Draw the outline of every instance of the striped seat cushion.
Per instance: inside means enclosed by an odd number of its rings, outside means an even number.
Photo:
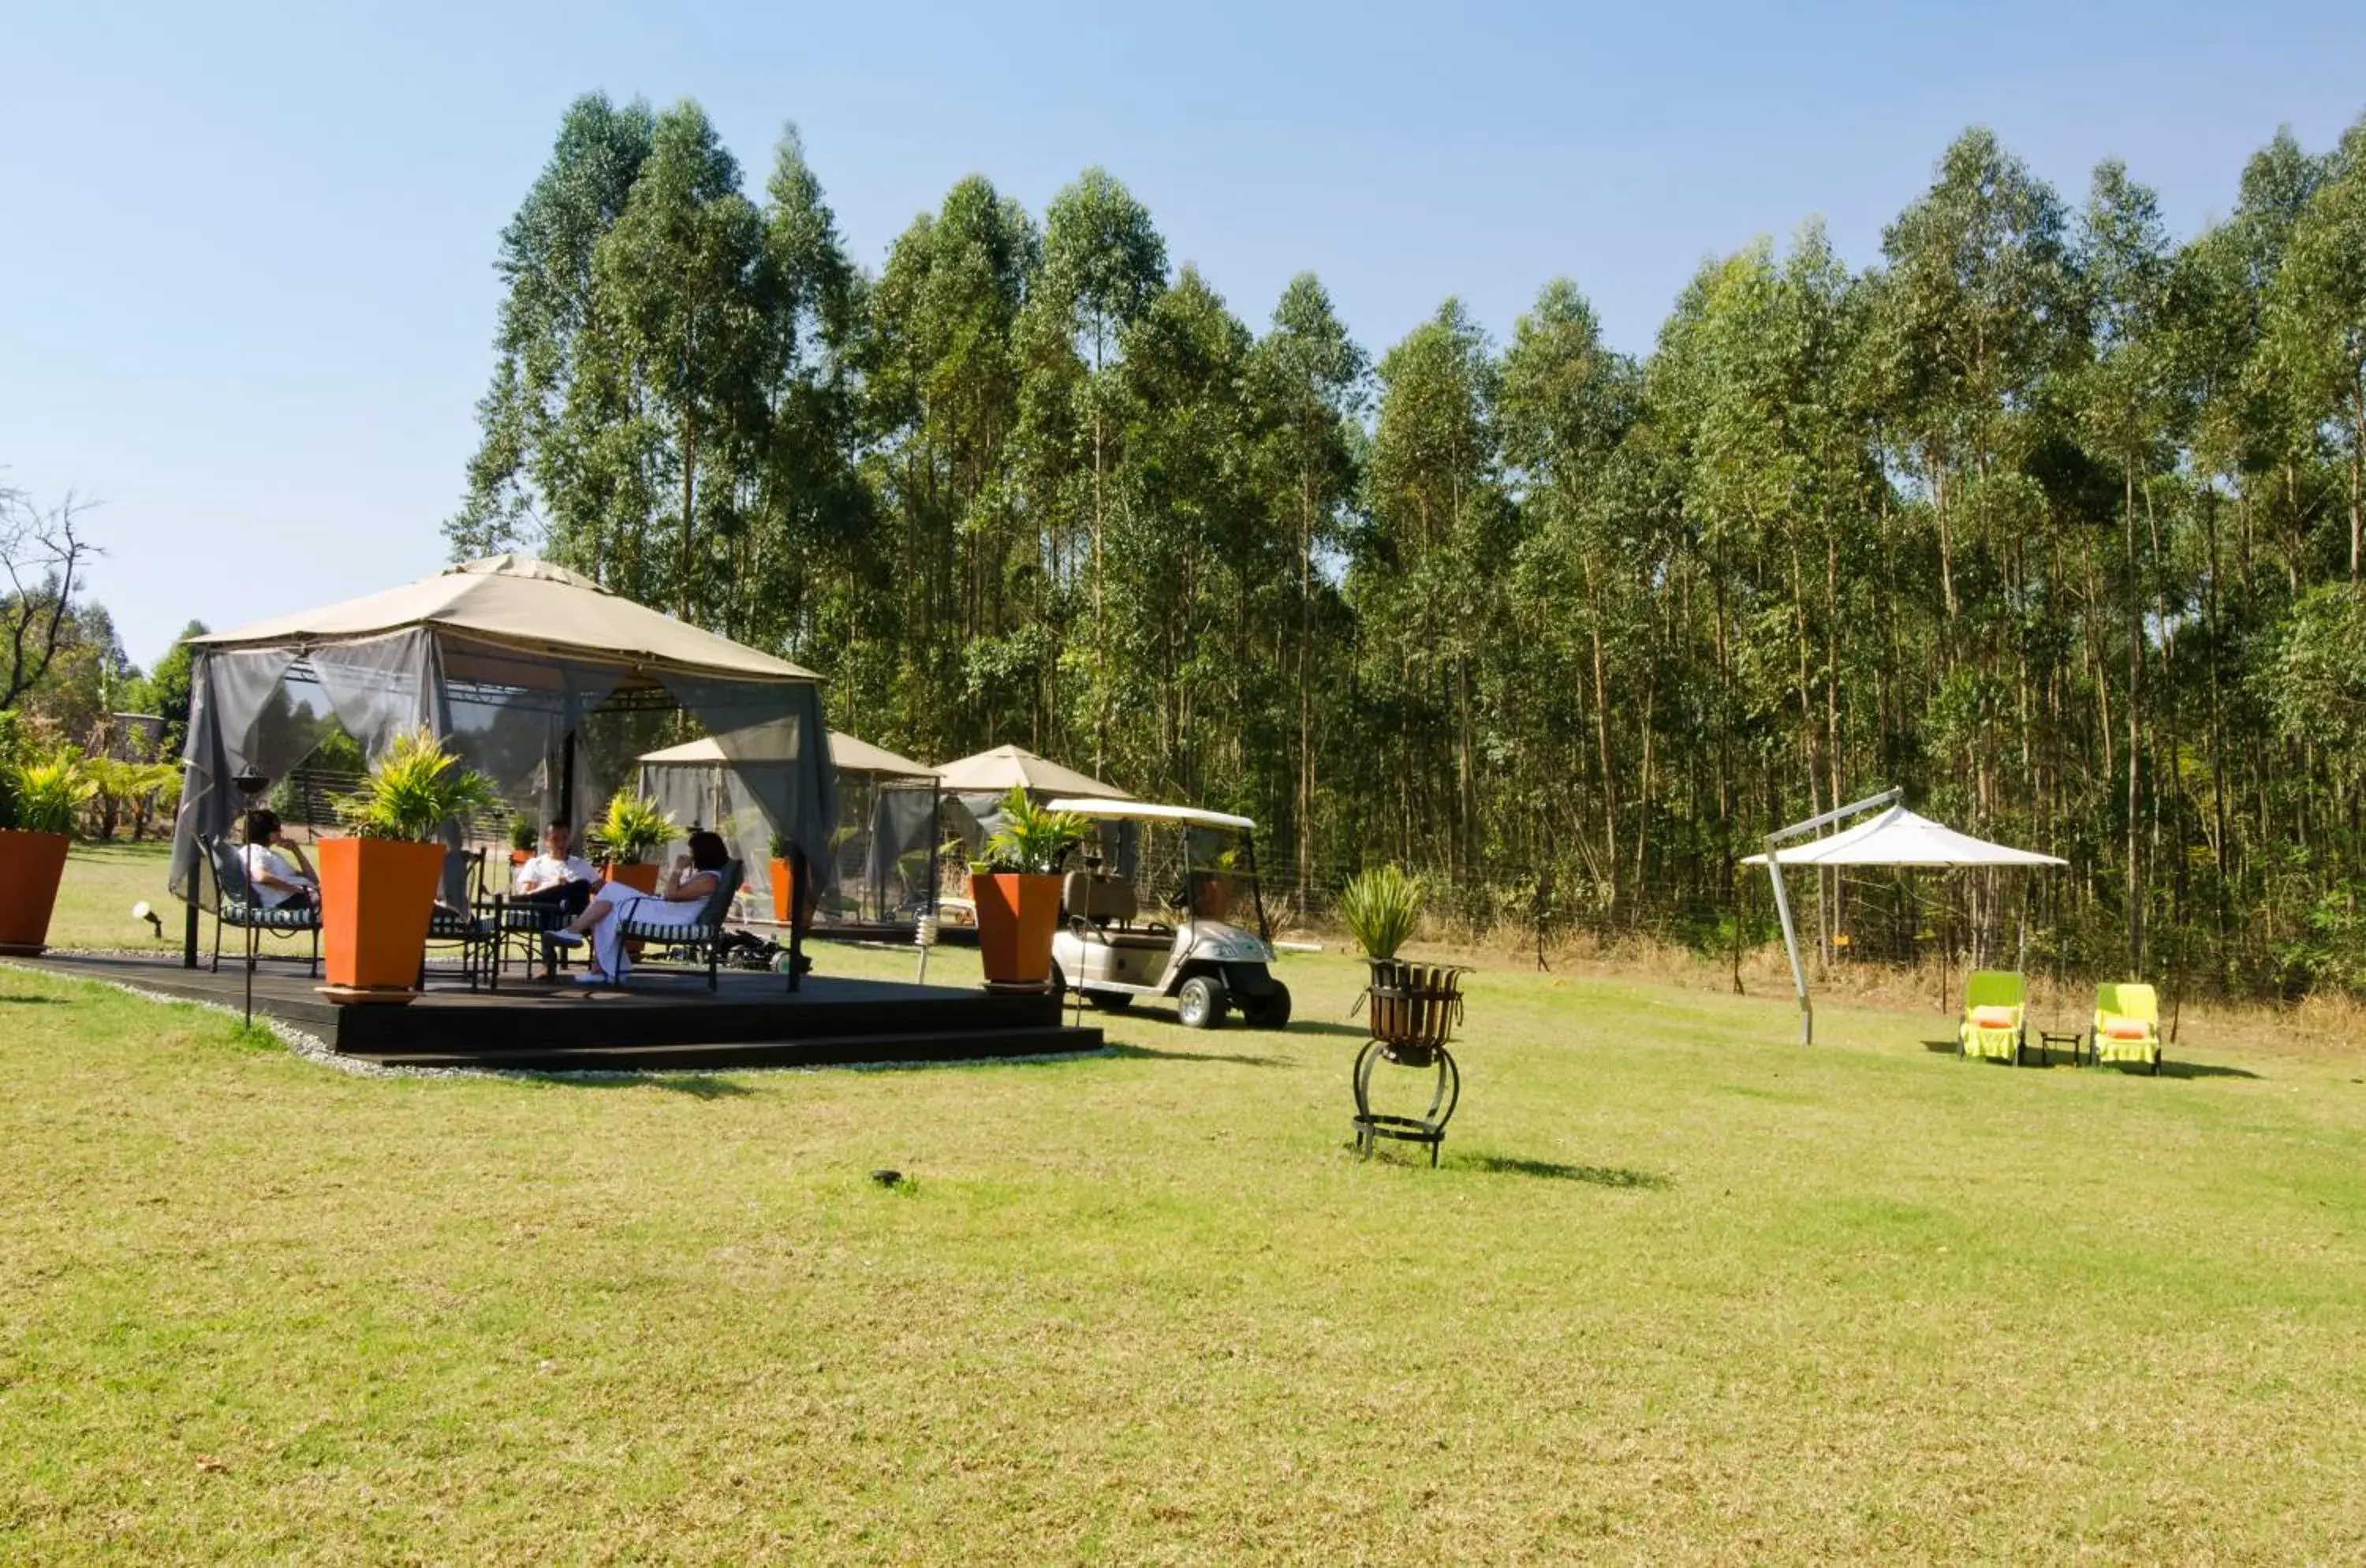
[[[220,918],[224,923],[265,929],[307,930],[317,923],[317,911],[311,908],[260,908],[239,903],[225,903],[220,909]]]
[[[644,923],[627,920],[620,923],[618,929],[623,935],[644,941],[680,943],[701,943],[718,941],[722,932],[718,927],[702,924],[680,925]]]

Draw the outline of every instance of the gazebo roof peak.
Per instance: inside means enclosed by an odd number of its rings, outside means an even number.
[[[492,576],[550,581],[599,593],[613,593],[593,580],[555,563],[520,552],[509,552],[446,567],[441,575]]]

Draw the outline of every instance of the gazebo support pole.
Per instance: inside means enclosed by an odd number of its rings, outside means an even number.
[[[802,848],[793,849],[790,919],[790,965],[787,989],[793,993],[800,991],[803,966],[803,945],[808,882],[807,860]]]
[[[1781,866],[1775,856],[1774,845],[1770,838],[1766,848],[1767,866],[1800,1010],[1801,1044],[1812,1044],[1812,1009]]]

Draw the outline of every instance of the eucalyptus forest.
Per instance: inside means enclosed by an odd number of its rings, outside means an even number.
[[[1841,257],[1817,223],[1703,264],[1640,359],[1610,349],[1578,282],[1550,280],[1501,343],[1456,301],[1377,353],[1353,340],[1313,272],[1271,302],[1234,303],[1169,250],[1142,202],[1092,168],[1033,214],[979,175],[961,180],[870,268],[852,257],[794,130],[758,191],[694,103],[660,110],[590,96],[568,110],[549,162],[500,238],[497,358],[450,543],[456,557],[529,547],[632,596],[826,672],[833,723],[932,761],[1012,740],[1139,792],[1254,814],[1279,880],[1318,904],[1358,863],[1401,860],[1471,924],[1723,943],[1763,917],[1736,865],[1769,829],[1890,784],[1955,827],[2066,856],[2068,871],[1973,897],[2016,899],[2035,959],[2253,996],[2366,987],[2366,836],[2359,816],[2366,705],[2366,119],[2319,151],[2280,132],[2251,158],[2220,220],[2180,240],[2135,172],[2107,161],[2079,193],[2056,190],[1983,129],[1963,133],[1862,266]],[[1934,918],[1884,881],[1807,895],[1821,937],[1895,952]]]

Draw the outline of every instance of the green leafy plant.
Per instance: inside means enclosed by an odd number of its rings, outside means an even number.
[[[533,818],[521,814],[512,818],[510,828],[510,840],[513,850],[521,852],[531,853],[536,845],[536,833]]]
[[[775,829],[770,835],[768,844],[768,855],[771,860],[785,863],[793,858],[794,841],[789,835]]]
[[[1045,874],[1056,871],[1062,852],[1084,831],[1085,821],[1072,814],[1052,811],[1031,799],[1023,789],[1014,787],[999,805],[1005,824],[987,840],[983,858],[973,868],[985,874]]]
[[[499,803],[493,784],[483,774],[463,768],[425,727],[397,737],[365,777],[361,789],[333,802],[338,823],[355,838],[421,840],[432,839],[445,824],[475,812],[490,810]]]
[[[590,841],[607,863],[614,865],[648,863],[659,850],[681,834],[674,818],[664,811],[654,798],[622,791],[611,798],[604,815],[588,830]]]
[[[1367,957],[1382,961],[1393,959],[1402,946],[1414,935],[1425,899],[1424,882],[1392,863],[1364,870],[1349,882],[1339,897],[1339,915]]]
[[[18,761],[8,765],[9,826],[22,831],[63,834],[72,832],[77,812],[93,795],[96,787],[83,773],[80,760],[70,750],[62,750],[39,761]]]
[[[17,827],[18,799],[18,771],[29,759],[29,749],[19,717],[13,710],[0,709],[0,830]]]

